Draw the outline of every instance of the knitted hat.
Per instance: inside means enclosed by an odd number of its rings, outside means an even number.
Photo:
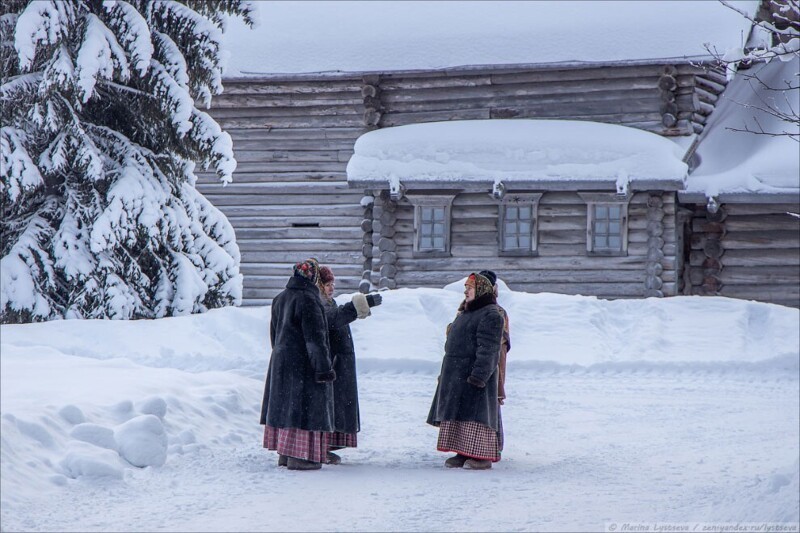
[[[489,280],[492,285],[492,286],[496,286],[497,278],[496,274],[492,271],[488,270],[484,270],[479,272],[480,275],[483,276]]]
[[[476,299],[487,294],[493,294],[494,290],[490,280],[486,277],[480,274],[473,273],[469,275],[465,284],[467,286],[475,286],[475,297]]]
[[[294,275],[306,278],[314,284],[318,284],[320,266],[316,259],[310,258],[294,265]]]
[[[320,281],[323,285],[334,281],[335,279],[334,275],[331,269],[327,266],[321,266],[319,273],[320,277]]]

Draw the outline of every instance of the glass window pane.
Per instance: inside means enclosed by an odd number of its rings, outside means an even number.
[[[609,219],[620,219],[621,217],[621,211],[620,206],[611,206],[607,209],[609,209]]]
[[[618,222],[610,222],[609,224],[609,228],[608,233],[613,234],[619,235],[620,233],[620,223]]]
[[[444,224],[440,223],[434,223],[433,226],[432,234],[435,236],[443,236],[444,234]]]
[[[606,248],[607,237],[604,235],[595,235],[594,238],[594,249],[602,249]]]
[[[608,210],[606,206],[602,206],[598,205],[595,209],[595,218],[598,219],[606,219],[608,216]]]
[[[531,248],[531,239],[529,234],[523,234],[519,236],[519,246],[521,249],[530,250]]]
[[[516,220],[518,217],[518,208],[516,207],[507,207],[506,210],[506,219],[509,220]]]
[[[595,225],[595,234],[600,235],[609,233],[608,232],[608,223],[604,221],[602,222],[596,222]]]
[[[519,219],[522,220],[529,220],[531,219],[532,211],[532,206],[528,205],[530,206],[520,207],[519,210]]]
[[[432,239],[428,237],[422,237],[420,241],[420,249],[428,249],[432,248]]]
[[[507,235],[512,235],[517,233],[517,223],[513,221],[506,221],[505,226],[505,231]]]
[[[423,237],[430,236],[432,233],[432,224],[430,223],[423,223],[421,226],[421,234]]]
[[[433,240],[433,248],[443,250],[444,248],[444,237],[434,237]]]
[[[434,220],[437,221],[444,221],[445,217],[445,208],[435,208],[433,209],[434,215]]]
[[[512,250],[517,248],[517,240],[516,236],[506,236],[504,242],[504,246],[505,250]]]
[[[421,217],[422,221],[428,222],[433,220],[433,210],[430,208],[425,207],[421,208]]]
[[[528,221],[524,222],[520,222],[519,225],[519,230],[520,234],[525,234],[530,235],[531,231],[531,223]]]
[[[621,240],[620,236],[609,236],[608,239],[608,244],[609,248],[616,250],[622,249],[621,248]]]

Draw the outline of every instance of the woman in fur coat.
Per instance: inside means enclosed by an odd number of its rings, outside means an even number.
[[[333,386],[334,394],[334,431],[329,437],[329,449],[334,450],[349,447],[357,447],[357,434],[360,430],[360,419],[356,371],[356,361],[353,340],[349,324],[359,318],[363,319],[371,314],[370,308],[381,304],[382,298],[379,294],[366,295],[359,293],[355,294],[350,302],[340,306],[333,299],[335,288],[335,276],[328,266],[321,266],[319,284],[328,325],[331,353],[337,378]],[[339,464],[341,460],[340,456],[330,451],[327,454],[327,463],[332,464]]]
[[[448,330],[444,357],[437,387],[427,421],[431,425],[439,427],[437,450],[457,453],[445,461],[445,466],[484,469],[491,468],[492,463],[500,460],[500,442],[498,436],[498,364],[504,324],[504,320],[497,306],[492,283],[486,277],[473,272],[468,276],[465,286],[465,301],[463,313],[458,314]]]
[[[270,328],[272,351],[267,374],[260,421],[265,426],[264,447],[279,452],[278,464],[293,470],[317,470],[327,459],[329,433],[334,430],[333,382],[336,378],[330,353],[327,323],[317,284],[319,277],[319,266],[316,260],[310,259],[296,265],[285,289],[272,301]]]

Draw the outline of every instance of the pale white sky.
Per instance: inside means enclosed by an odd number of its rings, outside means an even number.
[[[259,26],[250,30],[239,20],[231,21],[225,39],[225,45],[230,56],[226,76],[232,77],[246,73],[263,73],[416,69],[483,64],[545,63],[569,61],[600,61],[705,56],[704,43],[709,42],[722,51],[742,44],[749,31],[749,21],[718,2],[706,0],[683,0],[679,1],[579,1],[561,2],[539,1],[477,2],[461,1],[427,2],[389,1],[257,2]],[[758,4],[756,0],[733,3],[752,12]]]

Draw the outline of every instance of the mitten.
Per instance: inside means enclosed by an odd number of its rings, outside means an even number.
[[[352,302],[357,312],[357,317],[361,319],[368,317],[370,314],[370,306],[368,300],[369,297],[364,295],[365,294],[357,293],[352,296]]]
[[[466,379],[469,384],[481,389],[485,388],[486,384],[485,382],[476,377],[472,375],[471,375]]]
[[[376,293],[374,294],[370,294],[366,296],[367,304],[368,302],[369,307],[379,306],[382,302],[382,297],[380,294]]]
[[[326,372],[317,372],[315,375],[315,379],[317,383],[324,383],[331,382],[335,381],[336,377],[336,372],[332,369]]]

